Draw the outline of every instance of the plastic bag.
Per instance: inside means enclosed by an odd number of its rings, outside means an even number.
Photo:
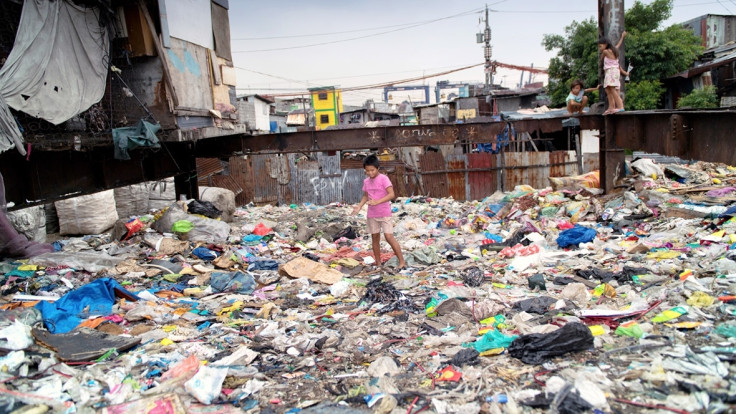
[[[245,294],[251,294],[257,285],[252,275],[239,272],[213,272],[211,275],[210,284],[213,290],[217,292],[235,292]]]
[[[475,365],[480,362],[479,357],[479,353],[476,349],[472,348],[464,348],[454,355],[450,363],[454,366],[461,367],[464,365]]]
[[[196,247],[192,252],[192,254],[198,257],[203,260],[208,261],[214,260],[219,256],[216,252],[205,247]]]
[[[222,389],[222,385],[227,375],[228,368],[219,368],[204,366],[199,369],[196,375],[185,383],[185,389],[202,404],[210,404],[214,399],[218,397]]]
[[[184,234],[189,233],[192,229],[193,231],[194,226],[190,221],[186,220],[180,220],[173,223],[172,227],[172,231],[175,233],[180,234]]]
[[[552,304],[556,303],[556,299],[546,296],[542,296],[538,297],[532,298],[522,300],[514,303],[512,309],[529,313],[543,314],[547,312]]]
[[[592,229],[577,225],[570,229],[560,232],[560,233],[557,239],[557,243],[559,247],[564,248],[571,246],[577,246],[581,243],[585,243],[590,242],[595,239],[597,232],[593,229]]]
[[[471,267],[467,268],[462,272],[461,276],[464,282],[467,286],[474,287],[479,287],[483,283],[484,279],[484,273],[481,269],[476,266]]]
[[[256,225],[252,233],[256,235],[263,236],[264,236],[272,231],[272,229],[267,227],[262,223],[258,223],[260,224]]]
[[[509,354],[527,364],[540,364],[549,358],[562,355],[571,352],[587,350],[593,346],[594,340],[593,336],[589,328],[584,324],[577,322],[572,322],[567,324],[558,330],[547,334],[534,334],[524,335],[514,340],[508,348]]]
[[[480,353],[493,349],[510,347],[509,346],[512,342],[518,338],[518,336],[508,336],[503,334],[497,330],[493,329],[485,334],[471,345],[474,349]]]
[[[337,241],[339,239],[344,237],[348,239],[356,239],[357,235],[352,226],[348,226],[348,227],[335,234],[333,238],[333,241]]]
[[[221,217],[222,213],[214,204],[208,201],[203,201],[193,200],[187,205],[188,211],[192,214],[198,214],[214,219]]]

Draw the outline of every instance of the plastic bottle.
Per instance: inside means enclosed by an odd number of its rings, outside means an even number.
[[[487,396],[485,399],[486,402],[494,402],[502,404],[504,404],[508,402],[508,398],[506,394],[497,394],[493,396]]]

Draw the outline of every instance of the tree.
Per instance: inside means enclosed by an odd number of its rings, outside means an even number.
[[[631,83],[626,86],[626,106],[632,110],[641,110],[652,109],[657,107],[665,90],[661,82],[657,81],[641,80],[643,81]]]
[[[714,86],[708,86],[701,90],[696,89],[689,94],[685,95],[678,100],[677,104],[677,108],[714,108],[718,107],[718,102],[716,92]]]
[[[694,62],[702,51],[701,39],[678,24],[660,30],[660,26],[671,14],[673,0],[655,0],[649,4],[644,4],[638,0],[625,14],[625,26],[629,35],[626,39],[626,58],[635,68],[631,75],[632,83],[626,87],[630,90],[648,90],[659,95],[639,101],[637,106],[646,101],[649,107],[636,109],[654,109],[660,101],[664,88],[655,88],[652,83],[637,85],[643,81],[657,81],[685,70]],[[598,34],[597,21],[591,18],[581,22],[573,21],[571,25],[565,28],[565,36],[557,35],[545,35],[542,43],[547,51],[558,49],[557,56],[551,59],[548,70],[550,79],[548,87],[553,106],[562,106],[569,91],[569,86],[573,79],[581,78],[587,87],[598,84],[598,56],[597,44]],[[610,39],[614,43],[619,39]],[[627,105],[629,97],[627,92]]]

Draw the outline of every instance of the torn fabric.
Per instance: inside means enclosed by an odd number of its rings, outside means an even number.
[[[12,108],[46,120],[56,125],[66,121],[102,99],[105,89],[109,56],[109,42],[106,28],[100,26],[98,9],[78,6],[66,1],[33,0],[24,2],[20,21],[13,48],[0,72],[0,93]]]
[[[23,146],[23,137],[13,115],[7,105],[2,95],[0,93],[0,154],[15,147],[16,147],[21,154],[25,156],[26,152]]]
[[[141,147],[160,148],[160,144],[156,134],[162,127],[158,124],[151,124],[141,119],[135,126],[116,128],[112,130],[114,146],[114,158],[121,160],[131,160],[127,150]]]

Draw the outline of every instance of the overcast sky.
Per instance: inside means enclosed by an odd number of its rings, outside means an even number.
[[[488,3],[492,36],[492,59],[505,63],[546,68],[554,53],[545,51],[541,44],[544,34],[564,34],[564,28],[574,20],[580,21],[597,15],[597,0],[491,0],[487,2],[472,0],[453,1],[441,0],[375,0],[371,1],[341,0],[230,0],[230,17],[233,57],[237,69],[238,95],[257,93],[266,94],[288,93],[316,86],[362,86],[427,75],[484,62],[482,45],[476,43],[476,33],[483,30],[481,9]],[[706,14],[735,14],[736,0],[675,0],[673,14],[667,25],[682,22]],[[429,84],[432,89],[437,80],[484,82],[483,70],[482,66],[403,85]],[[345,92],[343,102],[360,106],[367,98],[380,99],[381,89]],[[518,84],[521,73],[513,70],[499,70],[494,82],[513,88]],[[532,80],[547,82],[545,77],[540,75]],[[627,8],[634,2],[626,1]]]

